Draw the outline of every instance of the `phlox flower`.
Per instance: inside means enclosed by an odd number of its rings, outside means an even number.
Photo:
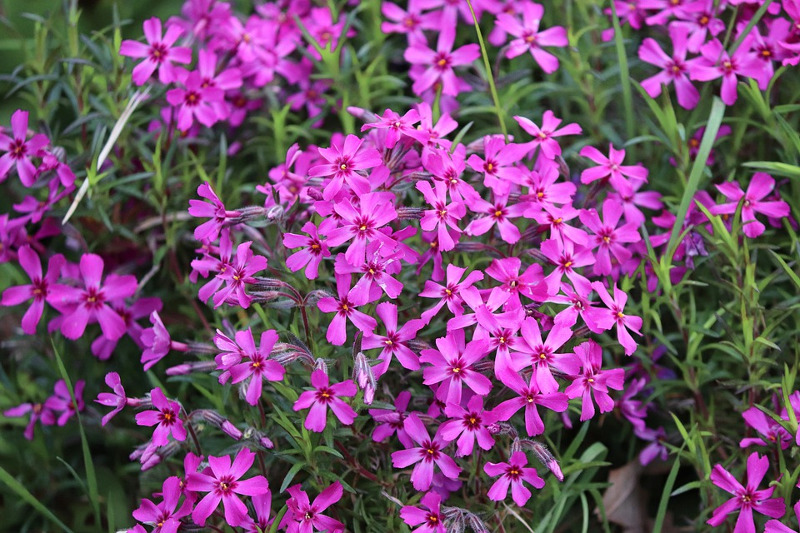
[[[711,207],[710,212],[714,214],[730,215],[735,213],[740,202],[742,204],[741,213],[744,234],[748,237],[753,238],[760,236],[765,230],[765,226],[755,218],[756,212],[772,218],[781,218],[789,216],[790,212],[789,206],[784,200],[774,201],[763,201],[773,190],[775,186],[775,181],[769,174],[759,172],[754,174],[746,192],[742,190],[737,182],[727,182],[716,186],[719,192],[725,196],[728,202]]]
[[[349,299],[351,278],[350,274],[336,274],[336,279],[338,298],[330,297],[321,298],[316,305],[323,313],[336,313],[329,325],[326,335],[326,339],[333,344],[339,346],[343,345],[347,337],[346,325],[348,319],[362,332],[371,334],[377,325],[376,320],[362,312],[354,309],[358,306]]]
[[[529,212],[525,215],[531,217],[543,226],[549,226],[550,238],[555,238],[563,242],[569,240],[578,245],[582,246],[588,244],[588,235],[584,230],[574,227],[566,222],[579,216],[580,212],[570,205],[566,205],[559,207],[546,205],[543,210],[532,213]]]
[[[595,255],[594,274],[599,276],[612,274],[612,255],[618,265],[631,259],[632,253],[624,244],[639,242],[641,237],[638,231],[638,225],[634,223],[627,223],[620,227],[617,227],[623,212],[622,204],[613,199],[607,198],[602,205],[602,222],[597,212],[593,209],[581,211],[580,219],[593,233],[590,242],[590,249],[598,248]]]
[[[632,194],[632,185],[626,178],[647,182],[648,170],[641,165],[622,165],[625,155],[625,150],[615,150],[613,145],[609,145],[609,157],[605,156],[595,148],[591,146],[586,146],[580,150],[580,155],[588,158],[600,166],[585,169],[581,174],[581,183],[588,184],[597,180],[608,181],[615,190],[622,194]]]
[[[168,442],[168,436],[171,434],[176,441],[185,441],[187,434],[186,429],[180,415],[181,407],[178,402],[168,400],[161,389],[157,387],[151,390],[150,397],[152,405],[155,409],[141,412],[137,414],[135,418],[138,425],[147,426],[157,426],[152,437],[152,443],[156,446],[165,446]]]
[[[401,269],[400,258],[404,252],[399,250],[389,253],[380,241],[373,241],[367,244],[365,262],[360,265],[351,265],[346,259],[344,254],[338,254],[335,261],[335,272],[340,275],[347,274],[362,274],[350,291],[348,297],[356,305],[363,305],[378,300],[384,292],[390,299],[396,299],[402,291],[404,285],[393,276],[399,273]]]
[[[568,46],[567,32],[564,27],[558,26],[540,31],[539,26],[545,10],[542,5],[531,2],[523,2],[521,6],[522,21],[515,17],[505,13],[498,14],[496,24],[509,34],[515,37],[510,43],[506,54],[506,58],[513,58],[529,51],[536,62],[546,73],[551,74],[559,68],[559,60],[541,47],[564,47]]]
[[[397,215],[394,205],[395,195],[389,192],[374,192],[363,194],[357,207],[347,200],[335,203],[334,210],[341,218],[341,227],[331,230],[328,237],[328,246],[333,247],[341,245],[348,241],[352,241],[345,252],[345,257],[351,265],[358,266],[365,262],[366,248],[368,243],[374,240],[379,241],[389,249],[394,249],[396,241],[379,229],[395,220]]]
[[[575,184],[561,180],[558,163],[545,158],[538,158],[534,169],[526,174],[522,184],[529,192],[520,199],[527,202],[528,208],[524,215],[529,218],[533,218],[533,214],[538,213],[545,209],[554,207],[558,204],[571,204],[572,198],[575,194],[577,189]]]
[[[392,435],[396,433],[398,440],[402,443],[404,447],[409,448],[413,446],[413,442],[406,432],[404,426],[404,421],[408,414],[407,409],[412,396],[410,391],[405,390],[400,392],[394,402],[395,410],[375,409],[370,409],[369,413],[377,423],[372,435],[373,442],[383,442]]]
[[[478,195],[473,187],[462,178],[463,173],[466,167],[465,154],[467,149],[460,143],[452,154],[447,150],[441,150],[431,151],[427,158],[423,158],[423,167],[433,175],[433,180],[443,182],[446,186],[452,200],[462,203],[465,199]]]
[[[322,513],[332,505],[340,500],[343,494],[343,487],[338,481],[325,488],[316,498],[312,504],[306,492],[302,490],[300,484],[294,485],[288,489],[290,497],[286,504],[289,511],[284,516],[279,526],[281,529],[286,528],[287,533],[311,533],[315,531],[324,531],[328,533],[343,533],[345,525],[340,522]]]
[[[560,348],[572,338],[573,332],[569,327],[562,324],[557,324],[549,331],[546,341],[543,340],[540,328],[535,318],[531,317],[522,321],[521,330],[524,342],[515,349],[523,353],[529,354],[529,358],[520,360],[516,367],[518,371],[530,366],[533,371],[533,379],[541,391],[546,393],[558,391],[559,386],[553,375],[552,369],[568,375],[574,375],[579,372],[580,364],[573,353],[557,353]]]
[[[464,89],[466,84],[455,75],[454,66],[469,65],[480,56],[480,47],[476,44],[467,44],[453,51],[456,32],[455,16],[445,14],[437,25],[439,30],[436,51],[430,49],[425,41],[413,42],[404,52],[404,58],[413,65],[418,65],[420,69],[412,69],[411,76],[414,81],[412,88],[415,94],[420,95],[427,90],[433,87],[444,95],[456,96]]]
[[[529,150],[529,146],[525,144],[507,144],[502,136],[492,135],[483,138],[484,158],[476,154],[472,154],[467,160],[467,164],[475,171],[484,175],[484,186],[491,188],[495,194],[505,195],[510,192],[512,184],[518,184],[522,182],[523,173],[517,165]]]
[[[139,402],[133,398],[129,399],[126,395],[124,388],[122,387],[119,374],[115,372],[108,372],[105,377],[105,384],[112,389],[112,393],[103,392],[98,394],[96,402],[114,409],[102,417],[101,423],[104,427],[109,420],[122,410],[125,406],[129,405],[136,406]]]
[[[742,416],[745,421],[746,425],[756,430],[762,437],[743,438],[740,442],[740,447],[744,448],[753,445],[769,446],[776,443],[784,450],[788,448],[792,440],[792,436],[783,427],[778,424],[762,411],[755,406],[743,411]]]
[[[452,458],[441,451],[447,445],[441,434],[441,428],[431,440],[426,427],[415,413],[411,413],[404,422],[405,428],[409,436],[419,446],[391,453],[394,468],[405,468],[415,463],[411,476],[412,486],[419,491],[428,490],[431,486],[435,466],[437,466],[446,477],[452,479],[457,479],[461,471]]]
[[[568,407],[568,397],[565,393],[554,390],[550,392],[545,392],[539,389],[535,376],[531,376],[529,384],[517,373],[509,368],[500,373],[498,377],[501,382],[516,393],[516,397],[503,401],[492,410],[498,420],[508,420],[522,408],[524,408],[525,425],[528,436],[536,436],[544,433],[545,425],[537,409],[539,405],[556,412],[564,412]]]
[[[726,29],[725,22],[718,17],[724,9],[724,5],[715,3],[714,0],[694,0],[676,13],[677,19],[669,24],[670,33],[674,29],[684,35],[685,45],[689,52],[697,53],[705,42],[711,37],[715,37]]]
[[[0,150],[5,152],[0,158],[0,183],[4,182],[12,166],[16,166],[17,173],[24,187],[31,187],[35,182],[37,175],[37,170],[30,158],[38,156],[39,151],[50,142],[45,134],[36,134],[29,140],[28,135],[29,112],[21,110],[16,110],[11,117],[11,136],[6,135],[0,128]]]
[[[737,99],[737,91],[738,75],[756,79],[760,89],[765,90],[769,81],[768,73],[761,61],[755,54],[750,51],[752,36],[748,35],[731,57],[717,39],[710,40],[700,49],[701,57],[694,59],[690,71],[691,80],[706,81],[722,78],[721,93],[722,101],[727,105],[733,105]]]
[[[312,372],[311,383],[315,390],[302,392],[293,406],[294,411],[310,408],[304,424],[305,428],[311,431],[321,432],[325,429],[327,422],[327,409],[330,408],[342,424],[351,425],[357,416],[356,412],[345,402],[340,398],[353,396],[357,395],[357,387],[351,379],[343,382],[329,385],[329,377],[323,370],[317,369]]]
[[[382,362],[373,368],[377,378],[383,375],[388,369],[394,355],[403,367],[409,370],[419,370],[419,357],[408,347],[408,342],[416,338],[417,333],[426,323],[420,319],[409,320],[404,326],[398,328],[398,309],[395,304],[388,302],[382,302],[376,306],[376,313],[387,330],[385,335],[372,334],[364,336],[361,347],[365,350],[378,348],[382,349],[377,358]]]
[[[385,1],[381,3],[381,12],[388,20],[381,23],[381,32],[386,33],[399,33],[407,35],[409,45],[419,44],[426,45],[424,31],[438,28],[437,18],[430,13],[421,13],[427,7],[424,0],[410,0],[405,8],[391,2]]]
[[[134,518],[140,522],[156,526],[151,533],[176,533],[182,524],[180,519],[191,514],[193,501],[184,498],[183,504],[177,505],[182,494],[181,487],[181,480],[175,476],[171,476],[164,481],[161,493],[162,500],[158,505],[148,499],[142,499],[139,507],[132,514]]]
[[[487,427],[496,421],[496,414],[492,411],[485,411],[483,405],[483,396],[475,395],[469,399],[466,409],[459,404],[451,403],[447,405],[445,412],[450,419],[443,424],[440,429],[442,437],[449,442],[457,439],[457,449],[456,456],[460,457],[472,454],[475,442],[484,450],[490,450],[494,445],[494,440]]]
[[[589,248],[582,247],[576,248],[572,241],[550,238],[541,243],[540,249],[542,253],[556,268],[544,278],[548,294],[553,295],[558,294],[564,286],[563,279],[564,274],[573,283],[577,282],[586,285],[590,285],[588,280],[574,269],[594,264],[595,260],[594,255]]]
[[[577,135],[582,133],[581,127],[576,123],[571,123],[559,128],[562,119],[556,118],[554,114],[551,110],[546,110],[543,115],[541,127],[537,126],[534,122],[527,118],[520,116],[515,116],[514,118],[523,130],[530,134],[534,139],[529,144],[534,147],[538,147],[546,158],[550,159],[554,159],[562,153],[559,142],[554,138],[566,135]]]
[[[56,421],[55,413],[46,406],[46,402],[40,403],[24,403],[3,411],[3,417],[16,418],[29,415],[29,419],[23,434],[26,439],[30,441],[34,438],[34,427],[37,421],[40,421],[42,425],[53,425]]]
[[[662,461],[666,461],[668,457],[668,451],[664,443],[666,439],[666,433],[663,427],[658,427],[657,429],[645,428],[643,430],[635,430],[636,437],[649,442],[647,446],[641,450],[639,457],[639,461],[643,466],[647,465],[658,457]]]
[[[781,518],[785,513],[785,504],[782,498],[771,498],[775,487],[757,490],[769,468],[769,461],[766,456],[762,457],[757,453],[753,453],[747,459],[747,481],[745,487],[724,468],[718,464],[714,466],[710,475],[711,482],[734,496],[714,510],[712,516],[706,523],[714,527],[718,527],[736,510],[740,510],[733,533],[756,533],[753,515],[753,511],[774,518]]]
[[[143,350],[140,362],[144,365],[144,370],[147,371],[169,353],[170,350],[182,351],[184,352],[188,350],[188,346],[184,344],[172,340],[157,311],[153,311],[150,315],[150,321],[153,327],[144,329],[141,334],[141,341],[143,346]]]
[[[514,503],[523,508],[531,496],[531,492],[524,486],[523,482],[527,482],[537,489],[543,488],[545,484],[544,480],[538,476],[535,468],[527,467],[528,461],[526,454],[521,451],[515,451],[507,462],[495,463],[487,462],[483,468],[487,475],[494,477],[501,476],[492,486],[486,495],[493,501],[503,501],[507,496],[510,486]]]
[[[278,333],[274,330],[267,330],[262,333],[258,350],[244,354],[243,361],[228,368],[232,384],[240,383],[249,378],[249,383],[246,390],[245,399],[251,405],[257,405],[262,393],[263,380],[274,381],[281,381],[285,373],[285,368],[278,361],[269,358],[273,348],[278,339]]]
[[[169,104],[177,108],[177,128],[181,131],[189,130],[195,120],[208,128],[225,116],[219,113],[223,108],[225,93],[221,88],[208,84],[203,78],[200,72],[194,71],[179,75],[180,81],[183,87],[177,87],[167,91],[166,97]]]
[[[256,454],[246,448],[242,448],[231,464],[231,456],[216,457],[208,456],[210,471],[206,470],[202,473],[194,472],[187,474],[187,488],[194,492],[208,492],[197,504],[192,513],[192,520],[200,526],[205,525],[206,520],[218,507],[221,501],[223,505],[225,520],[232,527],[238,527],[247,524],[249,520],[247,508],[238,495],[252,496],[263,495],[269,491],[269,486],[267,481],[263,476],[259,475],[246,479],[241,479],[247,472],[253,464]]]
[[[50,303],[64,314],[60,329],[66,338],[77,339],[83,334],[88,323],[97,319],[105,337],[112,340],[120,339],[127,330],[124,320],[108,304],[134,295],[137,287],[137,280],[133,275],[118,276],[110,273],[103,282],[104,260],[96,254],[85,254],[81,257],[79,269],[84,285],[83,289],[61,285],[50,286]]]
[[[246,533],[261,533],[269,531],[274,519],[271,515],[272,511],[271,507],[272,499],[271,491],[268,490],[266,493],[254,496],[251,499],[256,516],[256,519],[244,526]]]
[[[404,137],[406,137],[424,144],[428,142],[428,136],[426,132],[413,126],[415,124],[420,121],[420,117],[419,112],[415,109],[411,109],[402,116],[387,108],[384,113],[377,122],[365,123],[360,130],[364,132],[374,128],[380,130],[386,130],[384,142],[386,148],[391,149]]]
[[[137,321],[138,319],[149,316],[153,312],[162,309],[162,302],[160,298],[139,298],[129,306],[123,301],[112,302],[111,306],[124,322],[127,334],[136,344],[139,348],[146,348],[141,339],[143,328]],[[116,340],[107,339],[104,335],[100,335],[92,342],[91,347],[92,354],[102,361],[108,360],[114,352],[120,339]]]
[[[382,164],[382,159],[378,151],[373,148],[361,148],[364,141],[353,135],[349,135],[342,141],[336,142],[329,148],[319,148],[319,153],[327,162],[310,168],[308,172],[310,177],[326,177],[331,176],[331,180],[323,189],[323,199],[327,201],[332,200],[342,188],[346,182],[356,194],[363,195],[371,191],[371,186],[367,178],[363,176],[364,171]]]
[[[613,300],[606,288],[602,283],[596,281],[592,283],[592,287],[598,294],[603,303],[608,307],[601,312],[606,316],[601,316],[599,325],[604,329],[609,329],[616,324],[617,338],[619,343],[623,346],[626,355],[631,355],[636,349],[637,345],[628,331],[628,329],[641,336],[640,329],[642,325],[642,318],[637,316],[627,315],[623,312],[628,296],[614,285],[613,290],[614,293]]]
[[[26,334],[33,335],[44,311],[44,304],[51,296],[51,289],[59,279],[62,267],[65,263],[64,257],[60,253],[49,258],[47,274],[43,275],[40,259],[36,253],[28,244],[18,248],[18,259],[22,268],[31,279],[31,284],[9,287],[3,292],[0,301],[1,306],[12,306],[17,305],[32,298],[33,302],[25,313],[22,319],[22,329]]]
[[[460,404],[463,385],[469,387],[474,393],[484,396],[488,394],[492,385],[489,379],[475,369],[474,365],[484,357],[488,350],[488,342],[484,340],[474,340],[466,344],[463,330],[448,333],[445,337],[435,339],[437,349],[426,349],[421,351],[420,361],[432,365],[423,369],[424,384],[429,386],[435,384],[440,384],[436,392],[436,397],[442,401],[448,403]]]
[[[482,235],[486,233],[496,225],[502,240],[510,244],[515,244],[521,237],[520,230],[508,219],[521,217],[526,210],[526,205],[519,203],[508,205],[509,199],[508,194],[494,194],[494,202],[489,202],[477,196],[467,200],[467,204],[471,211],[483,215],[469,223],[464,231],[468,235]]]
[[[480,291],[473,286],[463,289],[461,293],[462,299],[473,312],[465,313],[450,319],[447,323],[447,331],[451,332],[465,328],[477,323],[478,325],[475,331],[476,336],[480,336],[487,332],[495,331],[502,327],[515,327],[517,323],[517,313],[508,314],[502,313],[495,314],[510,298],[512,294],[499,287],[494,287],[489,293],[485,301]]]
[[[412,533],[447,533],[444,523],[445,518],[441,511],[441,502],[442,498],[435,490],[427,493],[421,498],[420,502],[423,508],[415,506],[404,506],[400,511],[400,516],[408,526],[419,526],[412,530]]]
[[[699,93],[690,80],[690,64],[686,59],[689,32],[687,28],[673,24],[669,30],[673,46],[673,56],[667,55],[653,38],[645,38],[637,53],[642,61],[655,65],[663,70],[659,73],[646,79],[641,82],[642,87],[650,97],[655,98],[661,94],[662,85],[668,85],[674,82],[679,105],[686,109],[694,109],[699,101]]]
[[[444,286],[426,279],[423,291],[418,295],[427,298],[439,298],[439,300],[432,308],[428,309],[422,313],[421,317],[426,323],[430,322],[430,319],[437,314],[442,307],[446,304],[450,312],[457,316],[463,313],[462,299],[460,295],[460,290],[470,287],[478,281],[482,280],[484,276],[482,272],[476,270],[469,273],[463,281],[461,280],[467,269],[459,267],[454,264],[448,264],[446,271],[446,281]]]
[[[621,368],[602,370],[602,349],[595,341],[587,341],[575,347],[574,352],[581,362],[582,373],[574,378],[572,382],[565,390],[566,395],[570,398],[582,397],[581,421],[589,420],[595,415],[595,409],[592,400],[593,395],[601,413],[610,412],[614,407],[614,402],[608,393],[608,388],[619,390],[623,388],[625,371]]]
[[[773,519],[766,522],[764,533],[797,533],[797,531],[786,526],[778,520]],[[793,507],[795,519],[796,523],[800,524],[800,500]]]
[[[630,180],[631,190],[630,194],[624,194],[613,191],[609,192],[606,198],[614,200],[622,204],[624,216],[626,222],[640,226],[645,222],[646,218],[639,207],[655,210],[659,210],[663,208],[663,204],[661,201],[661,194],[656,191],[639,191],[646,182],[638,180]]]
[[[166,34],[162,35],[162,23],[158,18],[153,17],[143,22],[144,34],[148,44],[128,40],[122,41],[119,52],[121,56],[145,59],[133,69],[132,78],[136,85],[143,85],[157,69],[160,82],[164,84],[168,84],[174,81],[177,75],[177,69],[172,63],[189,64],[193,56],[190,48],[173,45],[183,33],[183,29],[173,24],[167,24]]]
[[[239,245],[229,268],[217,274],[217,278],[225,282],[226,286],[215,293],[213,299],[215,309],[226,302],[230,304],[238,303],[242,308],[247,309],[252,301],[252,297],[246,293],[245,284],[253,284],[256,280],[253,275],[267,268],[267,260],[265,256],[254,255],[251,249],[252,242],[248,241]]]
[[[192,199],[189,201],[190,205],[188,212],[191,216],[201,218],[211,218],[195,229],[194,234],[195,239],[199,241],[215,241],[218,237],[223,227],[230,224],[238,222],[241,216],[241,212],[226,210],[222,202],[208,183],[203,183],[198,187],[197,192],[198,195],[210,201],[210,204],[204,201]]]
[[[461,232],[458,226],[458,222],[466,213],[466,207],[462,202],[454,201],[447,203],[447,196],[448,188],[444,181],[435,181],[435,189],[426,181],[418,181],[415,187],[421,192],[426,201],[433,209],[425,210],[420,221],[421,228],[426,231],[438,230],[437,234],[440,251],[448,251],[453,249]]]

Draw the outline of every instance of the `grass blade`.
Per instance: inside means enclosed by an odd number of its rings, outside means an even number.
[[[64,531],[68,533],[73,533],[71,529],[62,522],[43,504],[34,496],[18,481],[0,465],[0,480],[24,501],[36,509],[40,513],[62,529]]]
[[[626,132],[629,139],[634,136],[635,130],[631,85],[626,51],[624,45],[621,27],[616,8],[616,1],[610,0],[610,4],[612,12],[612,22],[614,30],[614,38],[620,72],[621,84],[625,114],[626,126]]]
[[[656,517],[653,528],[653,533],[660,533],[662,529],[667,510],[667,507],[680,465],[680,452],[674,461],[663,490]]]

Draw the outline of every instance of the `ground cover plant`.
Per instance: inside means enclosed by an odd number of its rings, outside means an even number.
[[[503,1],[234,2],[187,0],[166,17],[125,20],[86,30],[76,1],[33,16],[32,38],[18,38],[26,58],[0,78],[4,94],[16,104],[0,129],[0,347],[0,469],[3,527],[7,531],[300,532],[797,531],[799,517],[798,242],[800,2],[751,0]]]

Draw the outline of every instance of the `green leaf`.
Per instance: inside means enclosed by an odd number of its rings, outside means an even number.
[[[680,452],[676,457],[674,461],[663,490],[656,518],[652,529],[653,533],[660,533],[662,529],[667,510],[667,508],[671,494],[680,466]]]
[[[0,480],[24,501],[36,509],[40,513],[59,527],[64,531],[68,533],[73,533],[71,529],[62,522],[43,504],[35,497],[20,483],[13,477],[0,465]]]
[[[283,481],[279,490],[280,494],[284,492],[292,481],[297,473],[307,464],[303,462],[298,462],[291,467]]]
[[[741,164],[745,167],[753,168],[775,174],[792,178],[800,178],[800,167],[782,162],[756,161]]]

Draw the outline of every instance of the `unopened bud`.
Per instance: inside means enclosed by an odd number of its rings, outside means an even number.
[[[193,373],[208,373],[215,370],[217,367],[216,361],[198,361],[196,362],[191,362],[185,363],[171,367],[166,370],[166,374],[170,376],[185,375]]]
[[[420,208],[412,207],[400,207],[396,209],[398,219],[403,220],[419,220],[423,217],[424,209]]]
[[[326,374],[328,374],[328,369],[327,364],[324,359],[320,358],[317,358],[314,363],[314,370],[321,370]]]
[[[468,517],[468,523],[471,529],[476,533],[489,533],[489,529],[483,521],[477,515],[470,513]]]
[[[559,481],[563,481],[564,477],[557,460],[545,445],[536,441],[528,440],[526,444],[534,453],[537,459],[548,468]]]
[[[363,352],[358,352],[355,357],[354,361],[353,378],[364,392],[363,401],[365,405],[370,405],[373,401],[377,384],[372,368],[369,361],[366,357]]]

